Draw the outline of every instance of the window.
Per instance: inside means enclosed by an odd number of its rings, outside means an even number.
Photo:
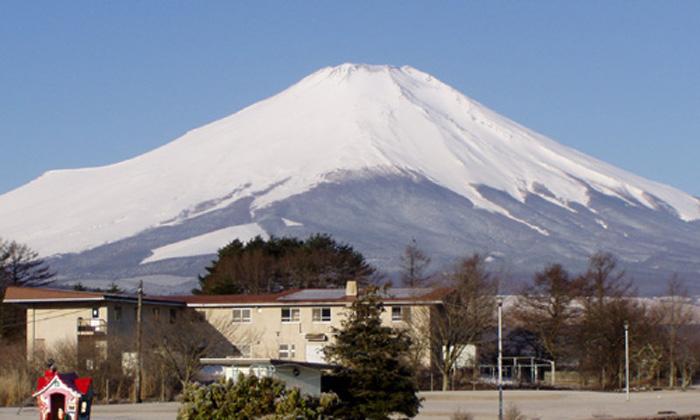
[[[313,308],[312,313],[312,320],[315,322],[330,322],[331,320],[331,308],[329,307],[323,307],[321,308]]]
[[[152,308],[152,310],[153,318],[157,321],[161,320],[160,319],[160,308]]]
[[[409,319],[410,315],[410,308],[408,307],[396,306],[392,306],[392,308],[391,317],[392,321],[406,321]]]
[[[280,359],[293,359],[295,356],[295,345],[291,344],[280,344],[279,347],[279,351],[278,355]]]
[[[93,308],[92,309],[92,318],[99,318],[99,308],[95,307]]]
[[[176,309],[172,308],[170,309],[169,310],[169,322],[170,324],[174,324],[176,321],[177,314]]]
[[[232,319],[234,323],[247,323],[251,322],[251,308],[237,308],[232,310],[232,315],[233,315]]]
[[[281,311],[281,321],[284,322],[299,322],[300,318],[300,309],[298,308],[282,308]]]
[[[115,306],[114,310],[115,316],[115,320],[117,321],[121,320],[122,316],[122,307],[120,306]]]

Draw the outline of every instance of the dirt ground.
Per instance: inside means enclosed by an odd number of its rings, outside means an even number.
[[[680,414],[700,413],[700,390],[694,390],[685,392],[671,391],[633,393],[629,402],[625,400],[624,394],[575,391],[504,391],[505,408],[514,405],[530,420],[570,420],[599,419],[628,416],[650,416],[662,411],[674,411]],[[428,392],[421,394],[425,399],[418,419],[449,419],[452,414],[458,411],[472,414],[475,420],[497,419],[497,391],[457,391],[455,392]],[[139,405],[124,405],[94,406],[92,420],[175,420],[178,403],[146,403]],[[38,413],[35,408],[26,408],[17,416],[17,408],[0,408],[0,420],[25,419],[38,419]]]

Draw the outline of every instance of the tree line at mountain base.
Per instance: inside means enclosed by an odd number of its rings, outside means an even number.
[[[596,253],[590,257],[588,269],[580,275],[571,275],[560,265],[552,263],[536,274],[517,296],[504,297],[504,357],[534,358],[553,362],[570,386],[606,390],[621,389],[625,384],[625,327],[629,332],[630,364],[630,380],[633,386],[643,388],[667,386],[685,388],[692,384],[700,367],[700,355],[695,351],[700,345],[700,326],[694,310],[696,306],[676,276],[669,279],[666,296],[653,299],[641,299],[636,296],[631,282],[619,268],[615,257],[608,253]],[[479,366],[493,369],[497,360],[496,310],[498,279],[486,270],[484,258],[474,254],[460,262],[441,279],[441,284],[449,284],[454,290],[432,316],[429,330],[414,330],[414,337],[424,337],[423,349],[431,354],[433,375],[442,377],[441,388],[447,391],[458,377],[457,386],[476,387],[480,380]],[[458,362],[469,344],[476,345],[477,355],[469,367],[458,367]],[[547,385],[542,379],[547,369],[538,369],[534,386]]]
[[[576,387],[609,390],[624,387],[624,327],[629,327],[631,380],[634,387],[686,387],[692,384],[700,367],[700,357],[692,350],[700,347],[700,335],[692,301],[676,277],[669,278],[667,295],[653,300],[636,298],[631,281],[619,267],[614,255],[599,252],[590,257],[587,271],[572,275],[560,264],[550,264],[537,273],[517,296],[507,297],[504,306],[504,356],[519,356],[550,360],[555,363],[560,378],[568,377]],[[412,376],[412,384],[423,389],[443,389],[489,387],[478,366],[496,365],[496,311],[501,278],[489,270],[484,256],[476,254],[464,258],[448,270],[437,275],[429,272],[430,258],[413,239],[401,255],[402,283],[413,287],[446,286],[453,288],[442,304],[431,310],[428,324],[416,313],[403,332],[411,343],[400,358]],[[267,241],[257,238],[245,244],[235,240],[222,249],[200,280],[199,293],[269,293],[297,287],[343,287],[347,280],[358,280],[366,286],[383,282],[375,269],[350,245],[338,243],[327,235],[315,235],[307,239],[273,238]],[[187,348],[187,333],[182,333],[183,343],[165,340],[153,343],[154,348],[161,348],[147,365],[146,397],[170,399],[191,381],[198,364],[192,361],[206,354],[206,348]],[[14,242],[0,241],[0,292],[8,285],[41,286],[49,283],[55,275],[32,250]],[[116,399],[129,398],[132,387],[131,377],[121,369],[121,360],[109,360],[93,370],[102,394]],[[9,305],[3,305],[0,315],[0,346],[23,341],[25,323],[8,315]],[[39,367],[26,363],[17,370],[6,364],[0,365],[0,380],[23,384]],[[476,356],[465,367],[463,354],[470,345],[476,345]],[[541,380],[536,383],[522,382],[526,386],[547,386]],[[78,357],[77,350],[65,348],[64,353]],[[430,369],[422,366],[429,359]]]

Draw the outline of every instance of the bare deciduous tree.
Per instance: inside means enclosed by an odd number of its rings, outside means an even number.
[[[613,255],[606,253],[597,253],[590,257],[588,270],[581,277],[583,294],[581,298],[583,306],[577,344],[579,364],[583,375],[595,374],[599,388],[608,389],[622,386],[623,381],[624,353],[625,344],[624,337],[624,326],[627,322],[632,333],[630,339],[631,350],[633,353],[647,343],[655,328],[653,318],[645,306],[631,296],[631,284],[625,277],[625,273],[617,268],[617,261]]]
[[[448,275],[448,280],[454,291],[445,297],[442,305],[433,309],[430,318],[430,323],[426,326],[431,330],[424,333],[430,338],[431,356],[434,364],[442,374],[442,389],[447,391],[449,384],[449,376],[469,344],[478,344],[484,332],[494,325],[496,302],[497,283],[485,269],[483,256],[476,254],[461,261]]]
[[[677,384],[678,373],[677,369],[680,354],[684,357],[687,352],[680,348],[685,345],[688,338],[686,332],[687,328],[694,320],[694,315],[692,311],[691,301],[685,288],[680,280],[677,276],[673,276],[668,283],[666,296],[662,298],[661,302],[658,307],[661,323],[664,327],[665,337],[666,356],[669,369],[668,375],[669,383],[669,387],[674,388]]]
[[[148,328],[149,335],[145,340],[152,356],[160,361],[167,370],[172,371],[182,385],[192,381],[195,376],[202,368],[201,359],[205,357],[221,357],[239,354],[239,350],[234,345],[231,340],[235,340],[236,344],[249,343],[256,338],[237,329],[230,318],[222,317],[205,320],[203,314],[196,312],[183,312],[176,322],[165,325],[161,324]]]
[[[409,244],[405,247],[404,252],[400,257],[401,265],[401,280],[403,285],[410,287],[419,287],[425,285],[427,277],[425,272],[431,261],[431,260],[418,246],[414,237]]]
[[[572,329],[576,320],[580,314],[579,308],[575,301],[580,289],[580,281],[572,279],[564,268],[558,264],[548,265],[542,272],[535,273],[532,284],[526,287],[518,298],[512,314],[516,321],[522,325],[525,329],[536,334],[543,348],[555,362],[559,362],[561,358],[569,354],[573,339]]]

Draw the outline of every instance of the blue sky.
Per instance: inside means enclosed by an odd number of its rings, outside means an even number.
[[[407,64],[430,73],[491,108],[562,143],[646,177],[670,184],[700,197],[700,1],[649,2],[639,1],[448,1],[439,3],[426,1],[238,1],[206,1],[33,2],[1,1],[0,7],[0,193],[20,186],[47,170],[102,165],[132,157],[159,146],[196,127],[229,114],[277,92],[320,67],[348,62],[402,65]]]

